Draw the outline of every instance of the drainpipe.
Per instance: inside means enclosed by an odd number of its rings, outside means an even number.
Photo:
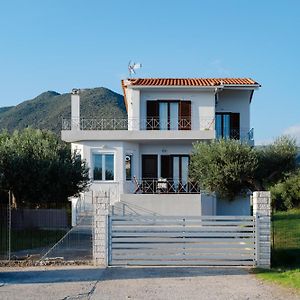
[[[80,89],[78,89],[74,88],[73,90],[72,88],[71,99],[71,130],[80,130]]]

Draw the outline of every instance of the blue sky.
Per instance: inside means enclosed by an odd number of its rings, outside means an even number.
[[[298,85],[300,81],[300,1],[255,1],[239,0],[215,1],[187,0],[183,1],[167,0],[136,1],[48,0],[1,0],[0,5],[1,16],[0,21],[0,106],[14,105],[48,90],[54,90],[61,93],[68,92],[74,87],[82,88],[103,86],[121,93],[120,79],[127,76],[127,65],[129,60],[141,62],[144,66],[138,73],[138,77],[251,77],[263,85],[261,90],[255,93],[252,105],[252,125],[255,129],[255,138],[258,143],[266,142],[283,133],[292,133],[300,139],[300,101]]]

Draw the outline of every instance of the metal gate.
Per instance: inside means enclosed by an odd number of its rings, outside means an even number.
[[[130,215],[126,216],[109,216],[109,265],[140,265],[144,266],[155,265],[217,265],[221,266],[230,265],[255,265],[255,222],[253,216],[208,216],[186,217],[164,216],[141,216]]]

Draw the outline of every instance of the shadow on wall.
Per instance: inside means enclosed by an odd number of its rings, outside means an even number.
[[[0,282],[7,284],[31,284],[63,282],[71,282],[94,281],[98,280],[102,281],[113,280],[134,279],[157,278],[167,278],[190,277],[230,275],[247,275],[248,273],[247,269],[238,267],[170,267],[131,267],[100,269],[99,267],[95,268],[91,267],[92,268],[75,268],[51,270],[46,270],[14,271],[4,272],[0,273]]]

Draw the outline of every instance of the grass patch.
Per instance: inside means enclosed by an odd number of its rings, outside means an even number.
[[[264,280],[282,285],[286,287],[292,288],[295,289],[300,292],[300,269],[286,270],[276,269],[268,270],[256,269],[254,272],[256,273],[257,277]]]
[[[49,230],[33,229],[28,230],[12,230],[11,241],[12,241],[11,246],[12,252],[22,250],[38,248],[49,246],[53,246],[57,242],[66,234],[66,230]]]
[[[272,248],[272,267],[289,268],[300,268],[300,209],[294,209],[286,212],[277,212],[273,215],[272,228],[273,235],[272,239],[273,243]]]
[[[258,278],[294,289],[300,292],[300,209],[295,209],[284,212],[275,212],[272,219],[272,270],[256,269],[253,271],[257,276]]]
[[[11,251],[13,252],[23,250],[39,248],[44,247],[51,247],[63,237],[68,230],[53,230],[31,229],[27,229],[25,230],[12,230],[11,235]],[[0,254],[5,255],[8,249],[8,236],[7,229],[3,228],[1,231],[0,250]]]

